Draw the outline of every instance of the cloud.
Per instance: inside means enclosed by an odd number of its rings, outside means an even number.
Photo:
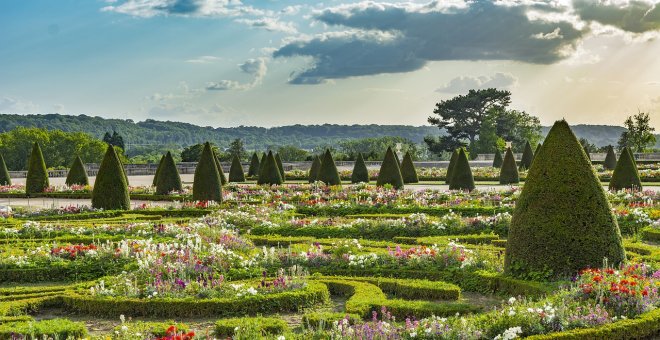
[[[187,63],[203,64],[207,64],[216,62],[222,60],[222,58],[214,56],[202,56],[195,58],[186,60]]]
[[[5,113],[35,113],[40,111],[40,107],[32,102],[23,100],[18,98],[12,97],[6,96],[8,97],[0,97],[0,112]]]
[[[237,19],[236,22],[244,24],[254,28],[261,28],[271,32],[275,31],[280,32],[291,34],[297,33],[297,30],[292,22],[283,22],[278,20],[280,19],[273,17],[263,17],[258,19]]]
[[[308,57],[312,59],[310,68],[294,73],[289,82],[295,84],[315,84],[330,79],[385,73],[409,72],[420,69],[429,61],[454,60],[510,60],[538,64],[549,64],[557,62],[569,56],[585,32],[576,28],[572,22],[565,20],[531,20],[527,15],[528,9],[545,10],[542,6],[535,6],[518,1],[504,3],[482,0],[468,2],[454,2],[436,1],[425,4],[403,3],[383,3],[365,2],[328,8],[313,14],[316,20],[328,26],[345,28],[344,31],[320,34],[310,38],[301,38],[287,43],[273,53],[273,57]]]
[[[573,8],[582,20],[597,22],[601,24],[615,27],[628,32],[637,33],[642,33],[650,31],[656,31],[660,29],[660,4],[640,0],[622,1],[573,0]]]
[[[206,84],[206,90],[213,91],[238,90],[248,90],[260,84],[267,73],[267,68],[265,58],[259,58],[255,59],[250,59],[238,66],[243,73],[253,76],[252,82],[246,83],[242,83],[232,80],[221,80],[217,82],[210,82]]]
[[[451,80],[446,84],[437,90],[437,92],[450,93],[463,93],[473,89],[495,88],[504,89],[509,88],[517,84],[518,79],[511,74],[507,73],[497,73],[492,76],[482,76],[478,77],[464,76],[458,77]]]
[[[263,15],[264,11],[259,10],[249,6],[244,6],[239,0],[123,0],[121,3],[103,7],[101,11],[119,13],[138,17],[171,16],[210,17],[226,17],[237,16],[246,14]]]

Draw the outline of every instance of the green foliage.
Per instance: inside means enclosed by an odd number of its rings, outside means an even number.
[[[384,159],[386,147],[401,143],[401,152],[409,152],[416,157],[420,156],[421,151],[418,145],[406,138],[395,136],[385,136],[381,137],[365,138],[347,140],[339,142],[339,151],[345,155],[347,160],[357,160],[358,155],[362,155],[365,160],[369,160],[376,161]]]
[[[281,185],[283,182],[280,171],[278,167],[274,156],[273,155],[272,151],[269,151],[267,156],[265,160],[261,163],[260,168],[260,172],[258,177],[257,184],[262,185]]]
[[[245,182],[245,174],[240,160],[238,156],[234,154],[232,161],[232,162],[229,173],[229,182]]]
[[[159,338],[168,336],[167,329],[172,326],[176,327],[178,333],[186,333],[190,331],[189,327],[185,324],[172,321],[162,322],[151,322],[138,321],[132,322],[123,323],[115,327],[114,330],[120,334],[124,332],[128,332],[131,334],[141,333],[144,338],[150,338],[157,337]],[[126,327],[126,331],[122,330],[122,327]]]
[[[492,166],[496,168],[501,168],[503,163],[503,157],[498,147],[495,152],[495,154]]]
[[[626,189],[641,190],[642,186],[638,170],[631,151],[630,148],[624,148],[617,163],[609,183],[609,189],[617,191],[619,190]]]
[[[205,144],[195,171],[193,186],[193,200],[198,201],[211,201],[222,202],[222,183],[217,164],[217,160],[214,154],[210,143],[206,142]]]
[[[625,260],[625,255],[618,226],[604,191],[594,171],[581,146],[565,120],[556,122],[545,139],[537,159],[529,170],[522,192],[516,203],[507,241],[505,263],[505,273],[518,277],[553,278],[567,278],[586,268],[597,268],[602,266],[603,258],[608,258],[608,263],[615,267]]]
[[[281,158],[280,159],[279,153],[276,153],[275,156],[274,155],[276,162],[278,170],[279,169],[282,179],[283,182],[286,181],[285,174]]]
[[[216,168],[218,169],[218,173],[220,177],[221,181],[221,185],[223,185],[227,184],[227,179],[224,173],[224,171],[221,161],[220,163],[220,159],[217,153],[213,153],[215,154],[214,160],[215,158]]]
[[[157,184],[158,177],[160,170],[161,172],[162,165],[164,161],[165,157],[164,153],[163,155],[162,155],[155,172],[154,177],[152,181],[152,186],[154,186],[154,188]]]
[[[263,152],[265,153],[262,153],[262,156],[260,160],[260,166],[262,166],[267,160],[267,153]]]
[[[541,148],[542,144],[540,143],[538,143],[536,148],[534,152],[534,158],[535,158]]]
[[[370,181],[368,170],[363,157],[361,153],[358,153],[351,176],[351,183],[369,183]]]
[[[451,174],[451,179],[449,185],[449,190],[465,190],[470,191],[475,188],[474,180],[467,156],[464,149],[461,148],[454,167]]]
[[[79,156],[76,156],[71,166],[66,178],[65,183],[67,186],[78,185],[82,185],[84,186],[89,185],[89,180],[83,163]]]
[[[200,158],[206,143],[198,143],[184,148],[181,153],[181,158],[182,162],[199,162]],[[213,150],[214,154],[216,154],[219,152],[217,146],[211,143],[211,146]]]
[[[313,183],[318,180],[320,168],[321,168],[321,161],[318,155],[315,155],[308,174],[308,181],[309,183]]]
[[[525,145],[521,160],[519,166],[520,170],[525,170],[530,168],[532,164],[534,157],[534,151],[533,151],[529,142],[528,141]]]
[[[445,179],[445,183],[448,184],[450,183],[452,174],[454,168],[459,155],[459,151],[457,148],[452,154],[448,165],[446,178]]]
[[[168,151],[162,164],[160,171],[158,175],[156,187],[156,194],[160,195],[164,195],[168,194],[173,191],[182,191],[183,188],[179,173],[173,158],[172,154]]]
[[[48,173],[46,167],[42,152],[39,144],[36,141],[33,146],[29,161],[26,183],[26,193],[29,195],[35,193],[42,193],[49,185]]]
[[[617,158],[613,148],[612,145],[608,145],[606,157],[603,165],[605,169],[610,170],[614,170],[616,166],[617,162]]]
[[[321,162],[321,166],[319,172],[318,180],[324,183],[329,186],[337,185],[341,185],[341,180],[333,158],[328,148],[325,153]]]
[[[252,155],[247,177],[255,177],[259,175],[260,163],[260,162],[259,158],[256,152]]]
[[[622,132],[618,144],[620,150],[626,147],[629,147],[633,149],[637,152],[644,152],[647,148],[656,144],[656,138],[653,133],[655,129],[650,124],[650,117],[648,113],[638,112],[638,114],[628,117],[623,124],[626,130]]]
[[[243,159],[246,155],[246,151],[245,150],[243,141],[239,138],[235,138],[229,145],[227,152],[231,157],[236,156],[239,158],[239,161]]]
[[[75,322],[65,319],[51,319],[49,320],[33,321],[11,322],[0,324],[0,339],[15,339],[19,338],[32,339],[50,338],[51,339],[72,339],[83,338],[87,336],[87,330],[83,322]]]
[[[95,181],[92,193],[92,207],[99,209],[110,210],[126,210],[130,209],[130,200],[128,186],[123,168],[114,148],[109,145],[99,168]]]
[[[404,156],[403,161],[401,164],[401,174],[404,184],[413,183],[418,183],[419,181],[415,167],[410,153],[406,152]]]
[[[240,318],[233,318],[221,319],[215,323],[214,334],[217,337],[231,337],[235,335],[235,329],[246,327],[245,323],[253,323],[258,329],[260,335],[268,334],[275,335],[281,334],[289,330],[288,324],[282,319],[274,317],[242,317]]]
[[[122,149],[122,150],[126,148],[125,147],[124,141],[122,136],[118,134],[118,132],[113,130],[112,136],[109,132],[106,132],[102,140],[106,143],[110,145],[116,146]]]
[[[387,184],[391,185],[396,189],[404,189],[404,181],[395,154],[389,146],[385,154],[385,157],[382,163],[377,180],[377,186],[383,186]]]
[[[499,178],[500,184],[515,184],[519,183],[519,174],[515,159],[510,147],[508,148],[505,155],[502,166],[500,170],[500,176]]]
[[[277,154],[280,155],[280,158],[285,161],[304,161],[308,158],[309,154],[307,151],[291,145],[286,145],[278,148]]]
[[[4,159],[4,158],[1,153],[0,156],[0,185],[11,185],[11,179],[6,165]]]

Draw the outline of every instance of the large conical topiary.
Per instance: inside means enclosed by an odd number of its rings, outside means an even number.
[[[315,155],[308,174],[308,181],[309,183],[313,183],[317,181],[318,179],[319,173],[321,166],[321,160],[318,155]]]
[[[452,154],[450,158],[447,170],[445,181],[446,184],[449,184],[451,179],[451,175],[457,159],[459,155],[459,151],[457,148]]]
[[[377,180],[377,186],[382,186],[386,184],[389,184],[396,189],[404,189],[404,184],[399,165],[397,161],[396,156],[391,147],[388,147],[383,161],[380,168],[379,173]]]
[[[538,158],[529,169],[526,180],[514,211],[506,245],[505,272],[516,277],[532,279],[555,278],[568,278],[587,268],[598,268],[602,266],[604,257],[608,259],[608,265],[615,267],[619,266],[625,258],[621,237],[616,219],[598,178],[575,136],[566,121],[562,120],[555,123],[549,132],[539,152]]]
[[[221,185],[223,185],[227,184],[227,179],[224,173],[224,170],[220,161],[219,157],[216,154],[215,158],[216,166],[218,170],[221,181]]]
[[[449,190],[465,190],[470,191],[475,188],[474,180],[465,149],[461,148],[454,167],[452,170],[451,179],[449,185]]]
[[[211,201],[222,202],[222,182],[219,171],[218,172],[217,160],[209,142],[205,142],[204,146],[194,174],[193,191],[193,200],[200,201]]]
[[[262,185],[281,185],[283,182],[277,163],[273,155],[272,151],[269,151],[267,156],[264,161],[260,165],[260,173],[258,177],[257,184]]]
[[[413,162],[412,157],[409,152],[405,153],[400,169],[404,184],[414,183],[418,183],[419,181],[417,173]]]
[[[539,151],[540,151],[542,144],[540,143],[538,143],[536,148],[534,152],[534,159],[537,156]]]
[[[507,148],[501,169],[500,170],[500,176],[499,178],[500,184],[515,184],[519,183],[519,174],[514,155],[510,148]]]
[[[520,170],[524,170],[529,169],[533,161],[534,155],[534,151],[533,151],[529,142],[526,142],[522,156],[519,166]]]
[[[337,185],[341,185],[341,180],[339,174],[332,156],[329,149],[326,149],[326,151],[321,162],[321,166],[319,172],[318,180],[324,183],[329,186]]]
[[[169,151],[168,151],[161,166],[161,169],[158,175],[156,187],[156,193],[160,195],[164,195],[169,193],[173,191],[182,191],[183,188],[179,173],[172,155]]]
[[[152,187],[153,185],[155,187],[157,184],[158,176],[165,158],[165,154],[164,156],[163,154],[160,160],[156,169],[152,183]]]
[[[282,181],[286,181],[285,173],[281,159],[278,152],[275,155],[275,161],[276,159],[277,166],[281,174],[282,180]]]
[[[501,168],[503,162],[503,158],[499,148],[497,148],[495,153],[493,162],[492,166],[495,168]]]
[[[366,165],[363,156],[359,152],[352,172],[351,179],[351,183],[369,183],[370,181],[368,169]]]
[[[633,157],[633,155],[629,148],[624,148],[617,163],[609,183],[609,189],[617,191],[619,190],[626,189],[641,190],[642,186],[637,167]]]
[[[42,152],[39,144],[36,141],[33,146],[29,161],[26,182],[26,192],[29,196],[30,194],[43,192],[49,185],[48,173],[46,167]]]
[[[607,152],[604,162],[604,168],[608,170],[614,170],[616,166],[617,162],[617,158],[613,148],[612,145],[608,145]]]
[[[82,161],[79,156],[76,156],[70,168],[66,178],[65,183],[67,186],[78,185],[82,185],[84,186],[89,185],[89,181],[86,170]]]
[[[113,146],[109,144],[96,176],[92,193],[92,207],[97,209],[112,210],[126,210],[130,209],[130,199],[128,185],[122,164]]]
[[[229,182],[245,182],[245,174],[241,163],[240,160],[237,155],[233,155],[232,163],[230,167],[229,176]]]
[[[6,186],[11,185],[11,179],[3,157],[0,153],[0,185]]]
[[[254,177],[258,176],[259,173],[260,163],[258,155],[256,153],[253,153],[248,171],[247,177]]]

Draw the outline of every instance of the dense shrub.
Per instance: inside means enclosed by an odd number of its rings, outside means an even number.
[[[82,185],[84,186],[89,185],[88,177],[83,163],[79,156],[76,156],[70,168],[66,178],[65,183],[67,186],[78,185]]]
[[[183,188],[179,173],[172,155],[169,151],[168,151],[162,164],[161,165],[161,169],[158,175],[157,179],[156,190],[156,194],[161,195],[165,195],[173,191],[182,191]]]
[[[84,338],[87,334],[87,329],[84,323],[80,322],[75,322],[65,319],[51,319],[49,320],[34,321],[12,322],[0,324],[0,339],[16,339],[25,337],[25,339],[39,339],[43,338],[58,339],[73,339]]]
[[[625,147],[620,156],[610,180],[609,187],[610,190],[632,189],[637,190],[641,190],[642,186],[637,167],[630,149]]]
[[[259,158],[256,152],[252,155],[247,177],[254,177],[258,176],[259,172],[260,164]]]
[[[406,153],[401,164],[401,169],[400,169],[404,184],[413,183],[418,183],[419,181],[417,173],[413,162],[412,157],[408,151]]]
[[[327,149],[321,162],[321,166],[319,172],[318,180],[324,183],[329,186],[336,185],[341,185],[341,180],[334,161],[329,149]]]
[[[452,154],[448,165],[447,172],[445,180],[445,183],[448,184],[450,183],[452,172],[459,154],[459,150],[457,148]]]
[[[42,193],[49,185],[48,173],[46,167],[42,152],[39,144],[35,142],[33,146],[29,161],[26,182],[26,193],[29,195],[33,193]]]
[[[404,189],[404,184],[401,172],[395,154],[391,148],[392,147],[388,147],[383,161],[380,168],[379,173],[377,180],[377,186],[383,186],[389,184],[396,189]]]
[[[257,184],[262,185],[280,185],[283,183],[281,175],[274,156],[273,155],[272,151],[269,151],[265,161],[260,164],[260,172],[258,177]]]
[[[156,169],[152,183],[152,187],[153,185],[155,187],[157,184],[158,176],[165,158],[165,154],[164,156],[163,154],[160,160]]]
[[[0,153],[0,185],[11,185],[11,179],[3,157]]]
[[[203,149],[194,174],[193,191],[193,200],[200,201],[222,201],[222,184],[216,161],[217,161],[209,142],[206,142]]]
[[[233,155],[232,163],[230,167],[229,176],[229,182],[245,182],[245,174],[240,160],[237,155]]]
[[[580,270],[588,267],[595,268],[602,266],[603,258],[608,258],[609,264],[616,267],[625,259],[625,255],[617,222],[603,189],[594,171],[581,146],[565,120],[556,122],[549,132],[539,153],[539,159],[533,163],[515,208],[511,223],[506,247],[505,272],[518,277],[533,278],[563,278],[572,276]]]
[[[370,182],[368,170],[363,158],[362,153],[358,153],[358,155],[352,172],[351,179],[351,183],[368,183]]]
[[[279,169],[282,179],[283,182],[286,181],[285,171],[284,170],[282,161],[280,156],[278,152],[274,155],[276,162],[278,170]]]
[[[321,161],[318,155],[315,155],[309,171],[308,177],[308,181],[309,183],[313,183],[317,181],[318,179],[319,173],[321,166]]]
[[[128,188],[123,168],[114,148],[109,144],[98,171],[95,181],[92,193],[92,207],[99,209],[110,210],[126,210],[130,209],[130,200]]]
[[[492,166],[495,168],[500,168],[502,167],[503,159],[501,152],[499,149],[500,148],[496,148],[495,154]]]
[[[216,164],[216,168],[218,169],[218,173],[220,177],[221,181],[221,185],[223,185],[227,184],[227,179],[224,173],[224,170],[221,163],[219,158],[218,155],[215,155],[214,159]]]
[[[449,185],[449,190],[465,190],[472,191],[475,187],[474,180],[467,156],[464,149],[461,148],[454,167],[452,170],[451,179]]]
[[[215,323],[214,334],[217,337],[221,337],[225,338],[234,336],[235,329],[240,327],[247,323],[255,324],[259,329],[262,334],[269,334],[274,335],[281,334],[289,330],[288,324],[282,319],[274,317],[243,317],[239,318],[233,318],[221,319]]]
[[[502,166],[500,172],[500,179],[499,177],[500,184],[515,184],[519,183],[519,174],[515,159],[510,147],[506,152]]]
[[[519,167],[521,171],[522,170],[529,169],[533,161],[534,155],[534,151],[533,151],[529,142],[526,142],[522,156]]]

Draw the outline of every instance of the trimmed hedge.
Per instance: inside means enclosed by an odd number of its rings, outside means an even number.
[[[129,322],[125,324],[121,324],[115,327],[114,327],[113,331],[117,331],[121,334],[123,326],[127,327],[128,331],[134,333],[142,333],[142,336],[146,339],[150,339],[146,336],[165,337],[167,336],[167,329],[171,326],[175,326],[178,333],[185,333],[189,332],[190,328],[185,324],[172,321],[164,322],[148,322],[138,321],[136,322]],[[167,339],[173,340],[176,338],[164,338]]]
[[[472,191],[475,187],[474,180],[467,156],[464,149],[461,148],[454,167],[452,170],[451,177],[449,185],[449,190],[463,190]]]
[[[83,322],[74,322],[67,319],[50,319],[52,320],[33,321],[11,322],[0,324],[0,339],[15,339],[20,336],[28,338],[43,338],[41,337],[60,339],[75,338],[82,338],[88,336],[88,331]]]
[[[36,141],[33,146],[29,160],[26,181],[26,194],[29,195],[35,193],[42,193],[49,185],[48,173],[46,167],[42,152],[39,144]]]
[[[165,158],[165,154],[164,156],[163,154],[160,160],[156,169],[152,183],[152,187],[153,185],[155,187],[157,184],[158,176]]]
[[[319,171],[318,180],[329,186],[341,185],[341,180],[331,153],[327,148],[323,157]]]
[[[502,166],[500,170],[500,175],[499,180],[500,184],[518,184],[520,181],[519,174],[515,159],[510,147],[506,152]]]
[[[493,162],[492,167],[497,168],[501,168],[503,163],[503,158],[500,150],[498,149],[500,148],[496,148],[496,150]]]
[[[282,319],[274,317],[243,317],[239,318],[231,318],[219,320],[214,324],[214,335],[217,337],[233,337],[236,328],[246,323],[249,323],[257,325],[262,333],[273,335],[277,335],[289,331],[288,324]]]
[[[423,213],[432,216],[443,216],[451,212],[455,212],[463,216],[492,215],[505,212],[512,212],[513,209],[509,207],[403,207],[381,206],[374,206],[361,205],[357,206],[336,208],[338,207],[297,207],[296,212],[303,215],[314,216],[341,216],[354,215],[377,214],[400,214]]]
[[[368,170],[363,158],[362,153],[358,153],[358,154],[351,176],[351,183],[369,183],[370,181]]]
[[[262,185],[282,185],[283,181],[274,156],[273,155],[272,151],[269,151],[265,161],[260,164],[260,172],[257,180],[257,184]]]
[[[304,314],[302,318],[302,322],[303,326],[318,329],[322,327],[324,329],[328,329],[332,328],[334,322],[342,320],[348,318],[350,324],[354,324],[358,323],[362,321],[360,316],[356,314],[351,314],[344,312],[313,312]]]
[[[108,210],[130,210],[130,200],[128,187],[123,167],[112,145],[108,145],[105,155],[98,170],[93,189],[91,203],[93,208]]]
[[[3,156],[0,153],[0,185],[11,185],[11,179]]]
[[[66,178],[65,183],[67,186],[78,185],[82,185],[84,186],[89,185],[89,180],[83,163],[79,156],[76,156],[70,168]]]
[[[452,173],[457,160],[459,155],[459,151],[457,148],[452,154],[450,158],[445,179],[445,183],[448,184],[450,183]]]
[[[372,284],[378,287],[383,291],[396,297],[408,300],[458,300],[461,296],[461,289],[456,285],[440,281],[433,281],[417,279],[403,279],[393,278],[371,277],[346,277],[328,276],[320,279],[329,279],[334,280],[338,279],[359,282],[364,282]]]
[[[609,190],[619,190],[626,189],[641,190],[642,186],[637,167],[630,149],[626,147],[622,152],[617,163],[609,183]]]
[[[228,181],[224,173],[224,171],[218,155],[214,153],[214,158],[218,172],[221,181],[221,185],[226,185]]]
[[[533,150],[532,149],[530,144],[528,140],[525,145],[521,160],[519,166],[520,170],[530,169],[531,166],[535,155]]]
[[[417,173],[413,162],[412,157],[409,152],[405,153],[400,169],[404,184],[413,183],[418,183],[419,181]]]
[[[210,143],[206,141],[194,174],[193,191],[193,200],[200,201],[213,201],[222,202],[222,183],[218,169],[215,156],[212,150]]]
[[[259,175],[260,162],[257,154],[255,151],[252,156],[247,176],[250,177],[255,177]]]
[[[277,166],[278,170],[279,169],[282,179],[283,182],[287,181],[286,180],[285,172],[283,166],[279,153],[275,153],[275,155],[274,155]]]
[[[173,157],[169,151],[168,151],[159,169],[156,186],[156,195],[166,195],[173,191],[181,191],[183,188],[179,173],[175,163]]]
[[[379,173],[377,180],[377,186],[383,186],[386,184],[392,185],[391,186],[396,189],[404,189],[404,183],[400,168],[396,156],[391,147],[388,147],[383,161],[380,168]]]
[[[308,181],[309,183],[313,183],[317,181],[319,176],[319,172],[321,167],[321,161],[318,155],[315,155],[308,174]]]
[[[229,175],[229,179],[228,177],[229,182],[239,182],[237,183],[244,182],[246,180],[244,171],[240,160],[237,155],[234,155],[232,161],[230,168]]]
[[[608,170],[614,170],[616,167],[617,162],[617,158],[613,148],[612,145],[608,145],[606,157],[603,164],[604,168]]]

